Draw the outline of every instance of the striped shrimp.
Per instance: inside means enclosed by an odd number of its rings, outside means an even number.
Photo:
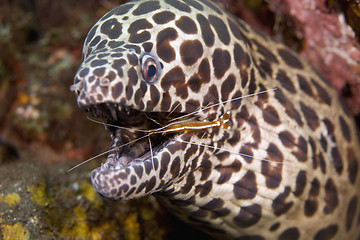
[[[216,103],[202,108],[190,113],[186,114],[182,116],[170,119],[168,124],[158,128],[149,130],[143,129],[136,129],[102,122],[91,118],[87,118],[92,122],[104,125],[106,127],[112,127],[129,131],[134,132],[139,132],[147,134],[143,136],[121,145],[116,147],[117,150],[123,147],[134,143],[145,138],[148,139],[151,161],[154,169],[153,158],[153,151],[150,138],[151,136],[156,134],[160,134],[164,135],[173,133],[197,131],[210,129],[215,127],[219,127],[225,130],[229,130],[231,127],[230,115],[230,111],[223,113],[217,120],[211,121],[200,121],[191,116],[199,112],[221,105],[221,103]],[[230,150],[209,145],[201,144],[190,142],[183,140],[179,140],[181,142],[210,148],[211,149],[225,151],[230,153],[252,158],[263,161],[272,162],[278,164],[282,164],[281,162],[273,161],[263,158],[258,158],[242,153],[234,152]],[[115,149],[109,149],[76,165],[68,170],[69,172],[77,168],[82,165],[111,152]],[[267,90],[252,94],[232,99],[222,103],[223,104],[229,102],[238,101],[245,98],[250,97],[272,91],[276,91],[276,88]],[[157,122],[149,117],[148,118],[152,121]]]

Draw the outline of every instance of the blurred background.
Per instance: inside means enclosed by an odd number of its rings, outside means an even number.
[[[1,51],[0,60],[0,138],[3,145],[11,146],[0,157],[2,162],[10,160],[29,151],[37,155],[33,160],[49,164],[66,160],[81,161],[95,153],[105,150],[108,143],[103,141],[109,136],[102,129],[87,120],[85,115],[77,107],[74,95],[69,89],[81,60],[82,45],[87,33],[93,24],[105,13],[119,4],[114,1],[77,1],[17,0],[7,1],[1,0],[0,11],[0,47]]]

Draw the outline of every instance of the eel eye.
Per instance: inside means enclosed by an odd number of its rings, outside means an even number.
[[[141,59],[141,70],[143,78],[149,83],[153,83],[157,81],[160,75],[161,71],[161,69],[160,62],[151,55],[147,53],[143,55]]]

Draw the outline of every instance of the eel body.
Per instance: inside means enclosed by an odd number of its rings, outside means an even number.
[[[359,239],[360,182],[359,175],[360,144],[354,121],[334,89],[317,74],[310,65],[290,49],[262,34],[209,0],[140,0],[127,2],[104,15],[91,29],[84,43],[83,60],[71,88],[76,94],[78,105],[92,116],[101,119],[111,133],[112,141],[106,162],[92,172],[91,181],[96,191],[108,199],[127,200],[152,194],[181,219],[220,239]]]

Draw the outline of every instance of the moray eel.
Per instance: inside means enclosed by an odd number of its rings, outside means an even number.
[[[75,92],[79,107],[104,122],[111,134],[112,141],[106,162],[92,172],[91,181],[96,191],[106,198],[117,200],[129,200],[152,194],[181,219],[220,239],[359,239],[359,191],[360,187],[359,174],[360,147],[359,138],[353,119],[334,89],[318,75],[311,66],[290,49],[257,31],[210,0],[139,0],[126,3],[107,13],[94,25],[88,34],[83,47],[83,60],[71,88]]]

